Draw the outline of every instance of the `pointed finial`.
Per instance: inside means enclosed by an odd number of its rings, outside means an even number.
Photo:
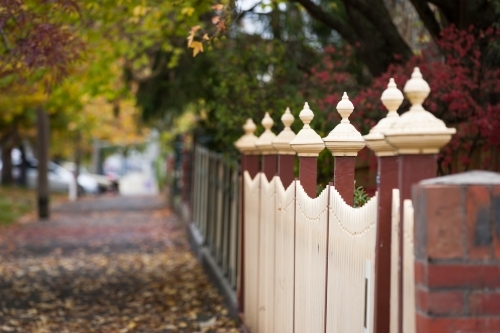
[[[256,131],[256,126],[252,119],[248,118],[245,123],[242,127],[245,132],[245,134],[241,137],[235,143],[236,148],[243,154],[245,155],[258,154],[258,151],[255,146],[255,142],[257,141],[257,137],[254,135],[255,129]]]
[[[309,124],[313,120],[314,116],[313,111],[309,107],[307,101],[299,115],[300,119],[304,124],[303,128],[299,131],[295,137],[290,143],[291,147],[298,153],[298,156],[318,156],[320,152],[324,149],[324,144],[320,136],[311,128]]]
[[[290,127],[292,124],[294,120],[294,118],[290,111],[289,107],[287,107],[285,113],[282,115],[281,120],[285,127],[285,129]]]
[[[325,142],[325,146],[330,150],[333,156],[356,156],[359,150],[366,146],[362,136],[350,122],[348,118],[354,110],[354,106],[348,97],[346,92],[344,92],[342,99],[337,105],[337,111],[342,117],[341,123],[336,126],[323,140]]]
[[[264,117],[261,123],[265,130],[268,131],[271,129],[274,123],[273,119],[270,117],[269,112],[266,112]]]
[[[299,114],[299,117],[304,124],[304,128],[310,128],[309,123],[313,120],[314,116],[314,114],[310,108],[307,101],[305,104],[303,108]]]
[[[402,92],[398,88],[393,78],[390,78],[387,88],[382,94],[381,100],[384,105],[389,111],[386,117],[382,119],[370,130],[369,134],[364,136],[365,141],[368,147],[375,152],[376,156],[392,156],[397,155],[397,149],[386,141],[385,138],[384,133],[389,130],[393,124],[399,117],[397,110],[404,99]]]
[[[259,151],[263,154],[275,154],[276,152],[272,145],[272,141],[274,140],[276,136],[271,130],[274,122],[267,111],[261,123],[265,130],[258,139],[255,144]]]
[[[445,123],[423,108],[422,103],[430,92],[430,88],[427,82],[423,78],[418,67],[415,67],[410,79],[406,84],[404,88],[404,92],[412,104],[410,110],[394,120],[389,129],[384,133],[386,141],[397,149],[398,154],[437,154],[441,148],[451,140],[451,136],[456,132],[456,128],[447,128]]]
[[[430,88],[427,82],[423,78],[419,68],[415,67],[410,80],[408,80],[404,88],[404,92],[412,105],[412,109],[417,110],[423,110],[422,106],[421,106],[424,101],[430,93]]]
[[[388,109],[389,113],[388,113],[387,117],[398,117],[397,110],[402,103],[404,99],[402,92],[398,89],[396,84],[393,78],[390,78],[390,80],[386,90],[382,93],[381,100],[384,106]]]
[[[349,99],[346,92],[344,92],[342,99],[337,105],[336,109],[341,116],[342,118],[342,123],[349,123],[351,122],[347,119],[353,111],[354,110],[354,106],[350,100]]]
[[[252,134],[254,133],[256,129],[256,125],[255,124],[251,118],[248,118],[242,128],[245,132],[245,134]]]
[[[281,119],[285,127],[277,136],[272,143],[274,147],[278,152],[278,154],[283,155],[295,155],[295,151],[291,148],[290,143],[295,137],[295,133],[291,130],[290,126],[293,124],[294,118],[290,111],[290,110],[287,106],[286,112],[282,115]]]

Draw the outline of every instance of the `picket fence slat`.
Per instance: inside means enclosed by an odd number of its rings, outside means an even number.
[[[295,256],[295,315],[294,324],[296,333],[324,333],[325,325],[325,316],[326,266],[327,250],[326,245],[327,241],[328,191],[324,190],[317,198],[313,199],[308,196],[299,181],[296,181],[296,219]]]
[[[403,333],[415,333],[416,331],[415,287],[414,266],[415,261],[414,250],[414,210],[412,204],[412,200],[406,199],[403,203],[404,212],[403,245],[403,257],[404,255],[403,264]]]
[[[260,218],[259,222],[260,226],[259,235],[259,279],[261,284],[258,291],[259,297],[259,303],[258,305],[259,313],[258,332],[272,332],[274,319],[274,249],[275,221],[275,181],[274,177],[269,183],[265,175],[261,175],[260,179],[261,183],[260,188]]]
[[[399,295],[399,283],[398,279],[399,263],[399,236],[400,229],[399,225],[400,221],[400,193],[398,189],[393,189],[392,196],[392,227],[391,231],[392,235],[391,244],[391,271],[390,310],[390,333],[398,333],[399,307],[398,303]]]
[[[355,208],[348,206],[332,185],[330,189],[329,216],[328,265],[327,304],[327,325],[326,332],[337,333],[350,332],[355,333],[370,332],[373,325],[374,275],[374,254],[376,235],[376,222],[377,196],[373,197],[367,204],[360,208]]]
[[[246,170],[243,174],[244,182],[244,221],[245,225],[244,240],[245,247],[244,256],[244,270],[245,274],[244,295],[245,323],[251,333],[258,333],[258,317],[259,273],[259,246],[260,194],[261,175],[260,173],[252,180],[248,172]]]
[[[229,281],[232,287],[236,289],[237,275],[237,268],[238,246],[238,201],[239,186],[238,170],[234,168],[231,172],[231,183],[232,185],[230,189],[230,209],[229,226],[230,230],[229,235],[229,254],[228,273]]]
[[[276,178],[276,213],[275,256],[275,286],[274,290],[275,296],[275,320],[273,332],[293,332],[294,288],[294,268],[295,220],[295,181],[285,190],[280,178]]]

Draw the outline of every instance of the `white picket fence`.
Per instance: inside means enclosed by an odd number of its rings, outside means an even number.
[[[346,204],[333,186],[329,186],[316,198],[312,199],[306,194],[299,181],[294,181],[288,188],[284,188],[279,177],[275,177],[269,182],[261,172],[252,180],[248,172],[244,172],[244,280],[244,323],[252,333],[294,332],[299,333],[359,333],[372,332],[373,322],[375,240],[376,236],[377,196],[373,197],[367,204],[360,208],[353,208]]]
[[[403,293],[402,316],[403,333],[416,333],[416,327],[415,289],[414,266],[415,261],[414,250],[414,212],[412,200],[406,199],[403,203],[403,233],[402,237],[403,247],[403,255],[402,270],[403,276],[402,287]],[[399,309],[398,301],[399,297],[399,282],[398,275],[399,271],[400,239],[394,235],[400,235],[400,194],[398,189],[393,189],[392,216],[392,232],[391,257],[391,301],[390,324],[390,333],[399,333],[398,327]]]

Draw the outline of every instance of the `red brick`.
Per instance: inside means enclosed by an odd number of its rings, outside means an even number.
[[[470,311],[472,315],[500,315],[500,292],[490,292],[476,291],[472,292],[469,298],[469,303]]]
[[[428,273],[427,277],[428,281],[428,287],[432,288],[437,287],[460,287],[483,288],[500,288],[500,265],[496,264],[492,264],[488,265],[484,264],[428,264],[427,269]]]
[[[427,264],[425,261],[419,260],[415,260],[414,270],[415,278],[415,282],[417,285],[422,284],[426,284],[427,282],[426,278],[427,272]]]
[[[500,333],[500,317],[440,317],[434,318],[426,316],[420,313],[417,313],[416,324],[417,322],[417,333]]]
[[[462,201],[462,186],[426,186],[427,194],[427,257],[434,259],[460,259],[464,257],[463,234],[464,213]]]
[[[428,308],[428,289],[426,288],[416,286],[415,290],[416,296],[415,294],[417,312],[418,311],[420,311],[426,313]]]
[[[492,246],[492,231],[491,224],[490,201],[489,187],[476,185],[477,186],[468,186],[466,189],[466,214],[467,236],[467,255],[469,259],[487,259],[491,258]]]
[[[492,186],[492,197],[491,195],[492,206],[493,232],[493,236],[494,256],[496,259],[500,259],[500,186]]]
[[[416,288],[416,301],[418,309],[422,312],[431,315],[445,315],[454,316],[464,314],[464,296],[462,291],[431,291],[425,288]]]

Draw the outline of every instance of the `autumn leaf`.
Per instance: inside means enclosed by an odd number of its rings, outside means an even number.
[[[210,39],[208,35],[209,34],[204,34],[202,38],[204,40],[209,40]]]
[[[215,24],[219,23],[220,19],[220,17],[218,16],[214,16],[212,19],[212,23]]]
[[[193,57],[194,57],[200,52],[204,52],[203,48],[203,44],[201,42],[193,41],[189,47],[192,48],[193,48]]]
[[[212,6],[212,9],[216,11],[220,11],[223,10],[224,6],[221,4],[216,4]]]
[[[218,29],[222,31],[224,31],[226,29],[225,22],[224,20],[220,20],[217,25]]]
[[[188,16],[192,16],[193,12],[194,14],[195,9],[192,7],[185,7],[187,8],[183,8],[181,12],[184,15]]]

